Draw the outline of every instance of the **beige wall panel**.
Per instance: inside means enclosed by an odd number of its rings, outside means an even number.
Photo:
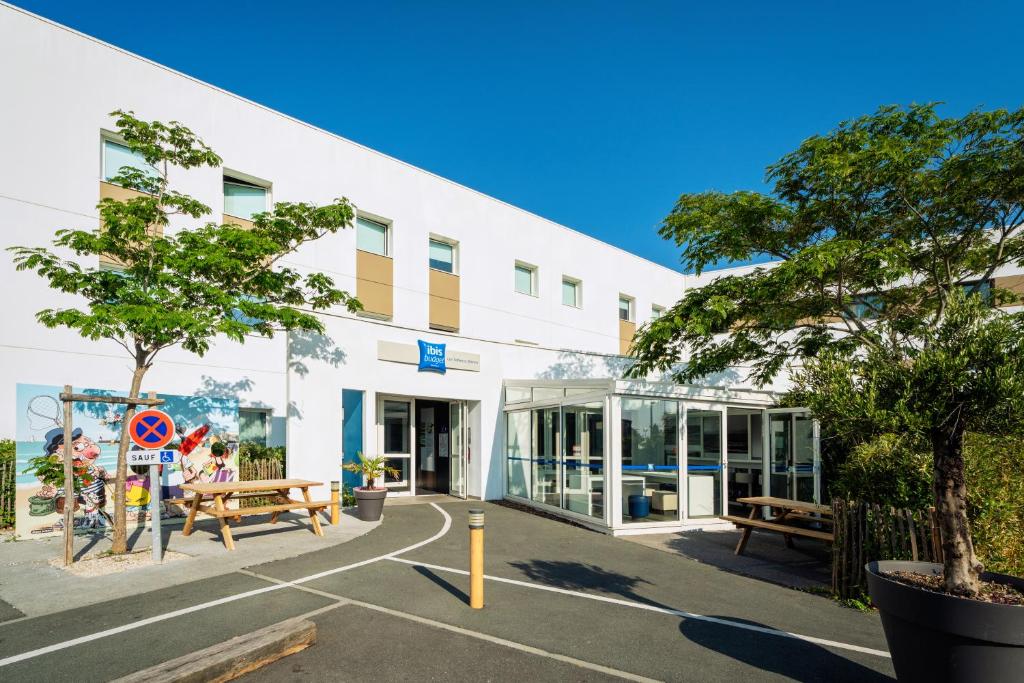
[[[430,326],[455,331],[459,329],[460,321],[460,281],[457,275],[431,269],[429,273],[429,320]]]
[[[630,353],[633,338],[636,332],[636,323],[619,319],[619,338],[620,354],[627,355]]]
[[[1002,289],[1011,291],[1019,297],[1024,299],[1024,275],[1010,275],[1012,276],[999,277],[993,278],[993,284],[996,289]],[[1007,305],[1013,306],[1020,305],[1021,301],[1018,300]]]
[[[100,181],[100,199],[111,199],[117,201],[126,201],[138,197],[146,196],[145,193],[130,189],[111,183]],[[117,267],[121,267],[125,265],[115,258],[100,254],[99,261],[101,265]],[[163,226],[150,226],[151,233],[158,237],[163,235]]]
[[[222,223],[225,225],[237,225],[243,228],[250,230],[254,228],[254,223],[250,220],[245,219],[233,216],[227,214],[223,214],[222,219]]]
[[[391,318],[393,314],[393,259],[363,251],[357,249],[356,254],[357,286],[356,291],[356,296],[362,304],[364,312],[375,316]]]

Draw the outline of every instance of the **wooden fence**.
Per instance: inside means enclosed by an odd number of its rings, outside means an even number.
[[[284,479],[284,466],[280,460],[272,459],[242,459],[239,464],[239,472],[240,480],[247,481],[270,479]],[[238,500],[240,507],[254,507],[272,504],[275,502],[267,498],[247,498]]]
[[[864,564],[878,560],[908,560],[934,562],[942,562],[942,553],[938,527],[934,509],[922,510],[897,509],[861,501],[833,500],[833,509],[835,538],[833,544],[832,581],[834,594],[843,599],[859,597],[867,592]]]
[[[0,529],[6,529],[14,526],[15,520],[15,488],[16,466],[14,458],[6,459],[0,459]]]

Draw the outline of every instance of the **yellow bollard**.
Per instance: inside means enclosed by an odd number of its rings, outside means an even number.
[[[334,526],[338,526],[340,519],[340,500],[339,481],[331,481],[331,513],[330,524]]]
[[[484,605],[484,573],[483,569],[484,563],[484,511],[480,509],[469,509],[470,546],[470,607],[474,609],[482,609]]]

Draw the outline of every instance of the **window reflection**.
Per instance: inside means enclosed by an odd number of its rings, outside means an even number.
[[[674,521],[678,520],[679,502],[678,422],[679,408],[676,401],[636,399],[623,399],[621,422],[622,477],[622,518],[625,523],[661,521]]]

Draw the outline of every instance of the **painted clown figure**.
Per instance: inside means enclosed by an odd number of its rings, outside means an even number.
[[[74,503],[82,505],[85,517],[77,526],[81,528],[104,528],[108,518],[104,508],[106,504],[106,482],[108,475],[105,469],[97,461],[101,453],[100,447],[90,438],[83,435],[81,428],[75,428],[72,433],[73,467],[83,483]],[[55,428],[46,433],[46,455],[56,455],[63,462],[64,442],[63,428]],[[67,504],[67,497],[63,488],[56,490],[57,503]]]

